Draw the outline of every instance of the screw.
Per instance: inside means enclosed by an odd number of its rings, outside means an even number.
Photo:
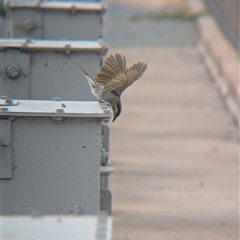
[[[21,74],[21,69],[18,65],[14,64],[11,64],[7,66],[6,69],[6,75],[11,79],[17,79]]]

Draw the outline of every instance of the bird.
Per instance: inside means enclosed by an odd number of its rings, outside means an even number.
[[[73,61],[80,69],[87,80],[89,84],[92,93],[95,95],[99,102],[107,102],[111,105],[113,113],[113,122],[119,117],[122,111],[121,96],[124,90],[134,83],[137,80],[141,77],[147,68],[147,63],[141,62],[136,63],[130,67],[126,67],[126,58],[122,54],[116,53],[115,55],[111,55],[105,60],[95,78],[94,79],[82,68],[78,62],[73,59]]]

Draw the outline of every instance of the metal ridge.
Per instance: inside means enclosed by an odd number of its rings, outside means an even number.
[[[23,39],[19,38],[20,39],[6,38],[0,38],[0,49],[14,48],[18,49],[29,50],[42,50],[63,51],[69,51],[67,52],[76,51],[95,51],[106,52],[108,49],[108,45],[101,39],[100,39],[96,41],[89,41],[67,40],[47,40],[31,39],[27,38]]]
[[[59,10],[80,11],[94,11],[101,12],[105,11],[108,7],[107,3],[103,2],[64,2],[60,1],[48,2],[41,0],[24,0],[26,1],[20,0],[6,0],[4,4],[6,8],[12,9],[15,8],[33,8],[38,9]]]
[[[81,117],[110,118],[111,116],[111,109],[102,109],[97,101],[62,101],[40,100],[21,100],[11,99],[13,103],[18,103],[16,104],[6,104],[5,99],[0,99],[0,117],[7,116],[30,116],[61,117]]]

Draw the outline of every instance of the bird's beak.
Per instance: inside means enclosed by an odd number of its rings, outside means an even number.
[[[113,118],[112,122],[114,122],[118,116],[117,112],[118,114],[118,108],[116,107],[114,107],[113,112]]]
[[[113,121],[112,121],[113,123],[120,114],[121,114],[122,108],[121,101],[119,101],[116,106],[113,107],[113,112],[114,116],[113,117]]]

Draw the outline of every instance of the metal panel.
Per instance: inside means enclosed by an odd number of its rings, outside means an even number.
[[[18,9],[17,11],[15,10],[9,11],[10,25],[10,37],[15,37],[13,38],[20,37],[29,37],[39,39],[41,39],[43,35],[42,14],[41,12],[36,9]]]
[[[11,105],[3,106],[6,101],[3,99],[0,108],[2,118],[13,117],[11,130],[12,134],[12,149],[13,175],[11,180],[1,180],[1,206],[3,214],[31,214],[32,211],[37,211],[41,214],[96,214],[100,208],[100,175],[101,143],[102,139],[101,135],[102,121],[109,120],[111,115],[110,110],[105,104],[102,108],[98,102],[44,101],[14,100]],[[59,112],[58,109],[65,109]]]
[[[30,99],[51,99],[54,97],[60,97],[66,100],[96,100],[96,97],[91,93],[90,88],[87,81],[83,75],[72,61],[73,58],[78,62],[93,76],[95,76],[100,66],[100,60],[101,56],[97,52],[85,53],[72,53],[68,55],[64,53],[58,52],[33,52],[31,56],[32,56],[31,67],[31,74]]]
[[[101,196],[100,205],[100,209],[105,211],[110,215],[111,215],[112,209],[112,195],[110,191],[111,190],[105,189],[101,189]]]
[[[44,28],[43,34],[41,38],[50,39],[67,39],[92,40],[96,40],[102,36],[102,26],[101,22],[102,14],[93,12],[89,13],[84,12],[71,14],[68,12],[50,11],[48,10],[43,12],[43,19],[42,24]],[[14,36],[20,36],[15,34],[14,34]]]
[[[11,25],[10,34],[11,37],[27,37],[51,39],[95,40],[101,37],[102,21],[102,16],[107,7],[106,3],[74,2],[67,1],[39,2],[38,0],[32,1],[9,0],[5,2],[5,6],[8,8]]]
[[[9,119],[0,119],[0,164],[0,179],[7,179],[12,178],[12,143],[11,124],[11,120]]]
[[[85,41],[63,40],[36,40],[27,38],[25,39],[19,38],[21,39],[4,38],[0,39],[1,43],[0,48],[1,50],[5,50],[9,48],[14,49],[28,50],[28,51],[32,50],[47,51],[53,50],[54,51],[60,51],[68,53],[78,51],[80,52],[85,51],[95,51],[104,54],[108,51],[108,47],[104,41],[100,39],[96,41]]]
[[[31,239],[57,240],[61,239],[62,240],[110,240],[112,233],[112,222],[111,218],[101,214],[100,216],[82,216],[77,218],[70,216],[46,216],[42,217],[20,216],[16,217],[6,216],[1,217],[1,233],[2,239],[8,240]]]
[[[80,101],[66,101],[56,100],[52,101],[22,100],[15,100],[3,98],[4,99],[0,99],[0,109],[1,117],[4,118],[20,116],[47,117],[69,117],[78,118],[82,117],[89,118],[89,117],[94,118],[99,118],[103,119],[111,117],[111,111],[110,104],[106,103],[92,102],[93,101],[88,102]],[[101,130],[102,132],[102,125]]]
[[[106,53],[107,49],[107,45],[100,41],[63,41],[33,40],[27,41],[24,39],[1,39],[2,75],[3,76],[0,80],[2,88],[0,93],[11,98],[28,99],[46,99],[50,100],[54,97],[60,97],[65,100],[96,100],[90,90],[88,83],[83,75],[72,61],[73,58],[80,63],[89,73],[91,76],[95,76],[100,66],[102,55]],[[10,63],[19,66],[20,70],[20,74],[19,77],[12,79],[6,75],[6,70]]]
[[[11,96],[15,98],[24,99],[28,99],[29,97],[30,65],[30,54],[26,52],[21,52],[21,55],[19,50],[12,49],[8,48],[10,49],[5,49],[5,51],[1,51],[0,56],[1,54],[1,70],[0,74],[1,74],[0,82],[1,90],[0,90],[2,95]]]
[[[75,205],[79,206],[79,213],[90,214],[95,214],[99,211],[100,193],[100,146],[100,129],[99,124],[90,119],[64,119],[64,124],[59,124],[51,118],[28,118],[24,117],[15,119],[12,126],[14,139],[13,144],[13,160],[14,164],[13,176],[12,180],[2,182],[2,208],[3,214],[30,214],[32,210],[38,210],[43,214],[72,214]]]

